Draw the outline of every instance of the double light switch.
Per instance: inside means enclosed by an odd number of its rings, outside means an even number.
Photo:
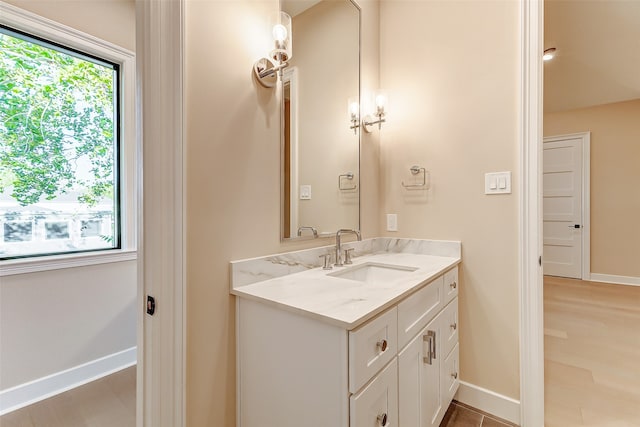
[[[485,194],[507,194],[511,193],[511,171],[505,172],[485,173]]]

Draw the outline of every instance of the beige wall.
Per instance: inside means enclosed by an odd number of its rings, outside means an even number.
[[[544,136],[551,136],[590,131],[591,158],[591,273],[635,277],[640,277],[640,224],[638,220],[640,216],[640,121],[640,100],[602,105],[588,108],[544,114]]]
[[[136,345],[136,261],[128,261],[99,265],[1,277],[0,285],[0,391],[48,375],[53,374]],[[106,0],[54,1],[8,0],[11,4],[133,50],[135,46],[135,11],[133,1]]]
[[[136,260],[109,264],[105,264],[2,277],[0,287],[0,391],[63,371],[114,353],[136,346]]]
[[[349,1],[321,1],[293,18],[294,55],[290,65],[297,68],[299,78],[298,87],[298,143],[299,185],[312,185],[312,200],[297,200],[294,196],[291,202],[299,205],[299,218],[298,225],[313,226],[320,232],[333,232],[341,228],[358,228],[359,209],[358,202],[358,190],[342,191],[338,189],[338,175],[350,172],[355,174],[353,181],[343,180],[343,187],[359,186],[359,135],[350,130],[347,111],[347,99],[357,96],[359,88],[359,12]],[[338,66],[328,65],[328,58],[335,62]]]
[[[189,426],[235,426],[235,299],[229,295],[229,261],[266,254],[332,243],[328,240],[280,243],[280,178],[279,113],[272,91],[259,87],[253,80],[251,74],[253,63],[269,49],[268,37],[261,31],[271,11],[277,7],[277,1],[197,1],[187,0],[185,11],[186,61],[185,67],[187,232],[186,252],[187,291],[187,422]],[[363,2],[364,44],[377,43],[377,10],[374,2]],[[363,212],[362,228],[366,237],[377,235],[376,219]],[[362,198],[368,198],[367,206],[377,213],[375,187],[367,186]],[[377,72],[366,68],[362,78],[377,83]],[[374,158],[375,145],[363,154],[363,163]],[[378,62],[376,54],[363,60],[367,67]],[[374,174],[378,167],[365,164],[369,174]],[[367,175],[374,182],[378,181],[376,175]]]
[[[23,9],[71,27],[135,52],[135,7],[134,0],[1,0]]]
[[[513,398],[519,399],[518,227],[518,154],[519,4],[515,1],[444,1],[385,1],[381,3],[380,63],[381,85],[389,92],[390,104],[386,123],[381,132],[381,221],[385,213],[398,213],[398,233],[381,233],[388,236],[462,240],[463,254],[459,305],[460,324],[461,380]],[[484,173],[496,171],[513,171],[512,195],[484,195]],[[410,179],[409,167],[419,165],[431,171],[431,190],[408,191],[401,187],[401,181]]]

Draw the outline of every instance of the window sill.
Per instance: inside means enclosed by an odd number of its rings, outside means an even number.
[[[32,273],[60,269],[89,266],[93,265],[137,260],[137,250],[109,250],[109,251],[78,254],[61,255],[31,258],[0,261],[0,277],[14,275]]]

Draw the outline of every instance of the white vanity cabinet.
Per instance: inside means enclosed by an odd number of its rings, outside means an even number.
[[[237,418],[239,427],[322,427],[327,426],[352,427],[425,427],[438,426],[458,386],[457,265],[394,303],[384,311],[351,330],[334,322],[242,297],[237,299],[237,359],[238,409]]]

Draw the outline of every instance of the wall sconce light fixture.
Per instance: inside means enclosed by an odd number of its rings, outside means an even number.
[[[381,125],[385,122],[385,110],[387,106],[388,101],[388,97],[384,91],[379,90],[375,93],[374,98],[375,114],[376,120],[375,121],[371,115],[367,115],[364,119],[362,123],[364,130],[369,133],[372,131],[371,126],[377,124],[379,129],[381,129]]]
[[[260,58],[254,65],[254,75],[260,84],[265,87],[274,87],[282,77],[282,70],[288,66],[288,62],[292,57],[292,41],[291,18],[287,13],[280,11],[271,21],[272,34],[274,41],[274,49],[270,51],[269,58]]]
[[[359,116],[359,103],[357,97],[353,97],[348,99],[348,112],[351,124],[350,129],[354,130],[354,134],[357,134],[357,130],[360,126],[359,121],[360,121]]]

